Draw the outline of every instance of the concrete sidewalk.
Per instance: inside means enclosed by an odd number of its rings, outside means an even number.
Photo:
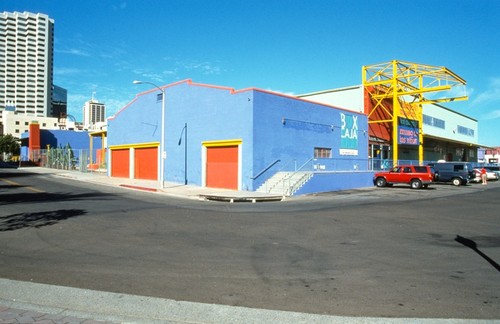
[[[429,324],[433,323],[442,324],[463,324],[467,323],[474,324],[500,323],[498,320],[427,319],[349,317],[302,313],[198,303],[98,291],[0,279],[0,323],[150,323],[257,323],[261,324],[270,323],[307,323],[356,324],[360,323],[389,324]]]
[[[203,200],[211,200],[233,202],[246,202],[273,201],[279,201],[283,200],[283,196],[271,194],[249,191],[240,191],[225,189],[218,189],[168,182],[164,182],[164,187],[160,189],[158,180],[148,180],[108,177],[105,173],[99,172],[88,172],[86,173],[75,171],[62,170],[38,167],[26,167],[20,169],[28,172],[48,174],[101,185],[116,186],[136,190],[155,192],[176,197]]]

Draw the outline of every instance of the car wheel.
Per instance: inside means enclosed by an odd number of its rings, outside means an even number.
[[[453,178],[452,180],[452,184],[455,186],[460,186],[462,184],[462,180],[459,178]]]
[[[411,188],[414,189],[420,189],[422,186],[422,182],[418,179],[413,179],[411,182]]]
[[[376,186],[379,187],[385,187],[387,183],[385,179],[381,177],[380,177],[376,179]]]

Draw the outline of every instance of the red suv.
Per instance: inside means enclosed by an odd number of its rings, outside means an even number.
[[[378,187],[392,186],[394,184],[408,184],[414,189],[427,188],[433,181],[434,175],[431,168],[428,166],[401,165],[395,167],[389,171],[381,172],[376,173],[373,180],[374,184]]]

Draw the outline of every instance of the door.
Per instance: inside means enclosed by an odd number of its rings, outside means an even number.
[[[237,190],[238,188],[238,145],[232,146],[225,146],[207,147],[206,184],[207,187],[232,189]]]
[[[158,178],[158,147],[149,147],[147,148],[136,148],[134,156],[134,179],[157,180]]]
[[[128,148],[126,149],[122,149],[112,150],[111,153],[112,158],[111,159],[111,177],[121,177],[128,178],[130,175],[130,152]]]

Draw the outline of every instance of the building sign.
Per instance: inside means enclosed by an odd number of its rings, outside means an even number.
[[[404,118],[398,116],[398,144],[413,145],[419,145],[419,136],[418,131],[419,129],[419,125],[418,121]]]
[[[349,114],[340,113],[341,121],[341,140],[339,154],[342,155],[358,155],[358,127],[357,120],[358,116],[353,115]]]

